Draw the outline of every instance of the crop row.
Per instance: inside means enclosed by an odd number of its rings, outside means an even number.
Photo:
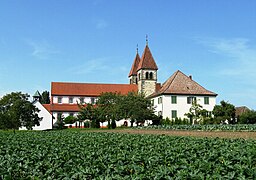
[[[191,130],[208,131],[256,131],[256,124],[237,124],[233,125],[229,124],[230,125],[156,125],[140,127],[136,127],[134,128],[145,129],[155,129],[172,130]]]
[[[0,179],[173,179],[231,179],[235,178],[244,179],[256,179],[256,140],[231,139],[209,138],[177,137],[158,135],[140,135],[109,133],[95,133],[83,132],[57,131],[55,132],[20,132],[15,134],[0,132]]]

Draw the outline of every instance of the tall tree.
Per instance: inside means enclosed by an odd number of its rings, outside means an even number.
[[[79,121],[79,123],[83,123],[81,122],[88,119],[91,120],[92,123],[91,124],[92,128],[99,128],[100,126],[99,122],[100,122],[101,115],[98,109],[99,108],[89,103],[85,105],[79,104],[78,105],[80,109],[80,113],[79,111],[77,118]]]
[[[256,124],[256,111],[252,110],[249,110],[245,112],[240,115],[238,119],[238,123],[243,124]]]
[[[229,103],[224,101],[223,99],[220,103],[220,105],[215,105],[214,109],[213,110],[213,114],[215,118],[219,119],[221,118],[223,122],[226,120],[227,120],[229,124],[234,124],[236,123],[235,112],[236,114],[235,106]]]
[[[49,91],[43,91],[43,92],[40,99],[40,103],[43,104],[50,104],[50,100]]]
[[[116,93],[109,92],[105,93],[102,93],[100,97],[98,99],[96,104],[97,104],[99,114],[100,114],[102,120],[107,120],[108,122],[108,128],[110,128],[112,123],[112,127],[115,127],[115,121],[119,120],[123,118],[123,114],[120,107],[121,107],[122,101],[123,96],[119,93]]]
[[[13,92],[10,94],[8,94],[4,96],[0,99],[0,129],[19,129],[19,127],[25,127],[30,130],[36,125],[40,125],[41,118],[38,117],[38,115],[39,109],[34,106],[29,100],[28,102],[29,95],[27,94],[23,94],[20,92]]]

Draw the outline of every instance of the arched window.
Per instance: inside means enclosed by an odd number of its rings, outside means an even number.
[[[138,75],[140,81],[140,72]]]
[[[149,74],[150,73],[146,72],[146,79],[149,79]]]
[[[138,84],[138,80],[136,76],[136,84]]]
[[[153,72],[150,72],[149,77],[151,79],[153,79]]]

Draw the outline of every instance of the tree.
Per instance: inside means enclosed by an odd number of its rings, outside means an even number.
[[[186,113],[185,116],[187,116],[190,120],[190,124],[201,123],[201,121],[203,118],[202,114],[206,113],[205,112],[205,111],[200,104],[198,104],[196,100],[192,102],[192,105],[190,109],[189,108],[189,113]]]
[[[43,104],[50,104],[50,102],[49,91],[43,91],[43,92],[40,99],[40,103]]]
[[[15,130],[20,128],[18,127],[25,127],[29,130],[32,130],[32,127],[36,125],[40,125],[40,122],[42,118],[39,118],[38,115],[39,109],[34,106],[29,100],[28,102],[29,95],[27,94],[23,94],[20,92],[13,92],[10,94],[8,94],[4,96],[0,99],[0,129],[11,129]]]
[[[213,108],[213,112],[214,118],[218,119],[218,122],[221,117],[222,121],[223,122],[227,120],[229,124],[234,124],[236,123],[235,112],[236,114],[235,106],[229,103],[224,101],[223,99],[220,103],[220,105],[215,105],[214,110]]]
[[[98,113],[100,117],[102,120],[103,121],[107,120],[108,122],[108,128],[112,127],[113,128],[117,127],[115,121],[122,119],[124,116],[124,112],[123,114],[121,106],[123,102],[123,100],[122,102],[123,96],[119,93],[105,92],[107,93],[102,93],[100,97],[98,99],[96,104],[98,109]]]
[[[154,109],[152,108],[151,101],[148,99],[142,94],[138,94],[133,92],[129,92],[127,95],[123,95],[116,93],[103,93],[100,97],[97,102],[98,107],[100,108],[103,113],[102,117],[106,117],[110,126],[110,122],[116,124],[112,121],[116,121],[122,119],[126,119],[130,118],[130,120],[132,125],[132,127],[134,122],[138,124],[139,123],[144,123],[146,119],[147,120],[152,120],[157,118],[154,114]],[[114,126],[111,127],[115,127],[115,124]]]
[[[238,123],[243,124],[256,124],[256,111],[252,110],[248,110],[250,111],[247,111],[241,114],[238,119]]]
[[[100,128],[99,119],[101,117],[99,111],[97,107],[89,103],[85,105],[85,106],[81,104],[78,104],[79,108],[80,108],[80,112],[79,112],[77,117],[80,123],[85,120],[88,119],[92,121],[91,126],[93,128]]]
[[[132,127],[134,122],[138,124],[137,125],[140,123],[144,123],[146,119],[147,120],[156,120],[157,118],[154,113],[154,110],[151,103],[150,99],[146,98],[145,98],[144,94],[140,94],[132,92],[130,92],[124,97],[122,105],[122,108],[125,109],[125,117],[130,118],[131,124]]]
[[[64,123],[67,124],[72,124],[76,122],[77,118],[73,116],[66,116],[68,117],[64,118]]]

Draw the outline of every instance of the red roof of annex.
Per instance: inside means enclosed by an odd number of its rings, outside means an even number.
[[[84,96],[97,97],[101,95],[102,93],[109,92],[117,93],[126,94],[129,92],[137,92],[138,88],[136,84],[106,84],[86,83],[78,83],[60,82],[52,82],[51,85],[51,95],[72,96]]]

